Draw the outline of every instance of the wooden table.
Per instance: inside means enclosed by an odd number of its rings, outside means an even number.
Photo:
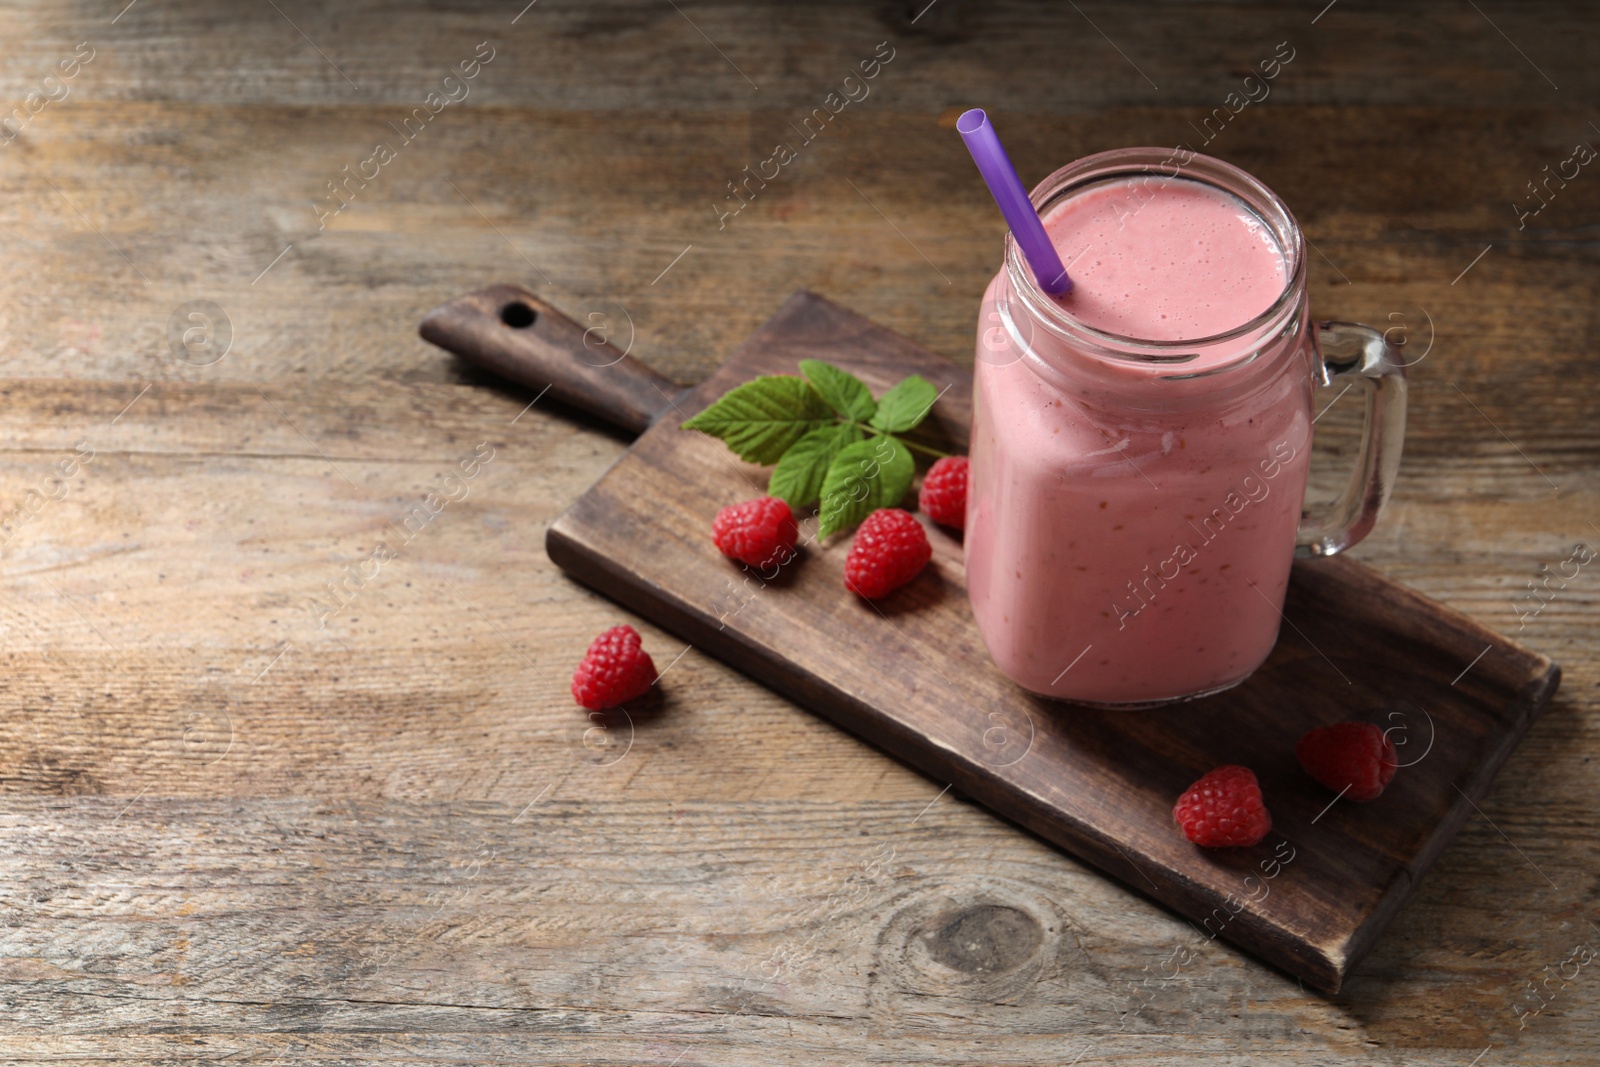
[[[141,1],[63,7],[31,0],[0,13],[0,105],[21,129],[0,151],[6,302],[0,306],[0,737],[1,1057],[5,1062],[454,1063],[1230,1063],[1557,1064],[1592,1060],[1600,1016],[1600,935],[1600,659],[1592,639],[1600,562],[1559,583],[1575,544],[1600,542],[1600,439],[1592,397],[1600,180],[1573,150],[1596,141],[1595,11],[1580,4],[1291,5],[574,3],[426,5]],[[1188,142],[1248,168],[1286,197],[1312,240],[1314,313],[1393,327],[1413,354],[1410,441],[1390,512],[1356,555],[1560,661],[1565,684],[1482,807],[1342,994],[1323,999],[756,685],[562,578],[543,555],[543,529],[626,445],[597,424],[476,376],[415,336],[415,321],[441,300],[497,279],[529,283],[679,382],[698,381],[795,288],[811,287],[956,358],[968,358],[977,296],[998,262],[1000,224],[951,127],[959,109],[987,105],[1026,178],[1118,144]],[[569,671],[595,631],[633,620],[666,671],[660,710],[626,729],[597,727],[569,700]],[[893,58],[808,144],[793,129],[874,52]],[[1356,439],[1349,401],[1319,421],[1319,491],[1330,491]],[[800,150],[735,216],[726,189],[782,141]],[[1245,78],[1292,51],[1266,88]],[[446,481],[476,451],[476,477]]]

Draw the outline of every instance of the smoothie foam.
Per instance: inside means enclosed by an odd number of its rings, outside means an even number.
[[[1061,205],[1045,219],[1046,229],[1076,282],[1072,291],[1058,301],[1074,318],[1096,330],[1158,342],[1213,336],[1243,324],[1270,307],[1287,282],[1285,259],[1268,227],[1240,200],[1222,191],[1195,181],[1170,180],[1161,186],[1122,180],[1091,188]]]

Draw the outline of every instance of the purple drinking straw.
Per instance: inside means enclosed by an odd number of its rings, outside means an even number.
[[[1041,219],[986,114],[982,109],[973,108],[959,116],[956,126],[1015,239],[1022,250],[1041,288],[1052,295],[1062,295],[1071,291],[1072,282],[1042,223]]]

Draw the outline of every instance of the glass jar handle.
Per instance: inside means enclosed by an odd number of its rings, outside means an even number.
[[[1406,380],[1404,366],[1398,352],[1379,331],[1363,325],[1343,322],[1317,322],[1312,325],[1312,344],[1319,362],[1320,385],[1332,385],[1342,380],[1363,387],[1366,397],[1364,434],[1350,482],[1335,500],[1321,508],[1303,511],[1295,554],[1302,559],[1334,555],[1358,543],[1370,532],[1392,488],[1400,462],[1406,419]]]

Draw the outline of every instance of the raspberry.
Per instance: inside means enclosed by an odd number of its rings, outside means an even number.
[[[1348,721],[1309,730],[1297,743],[1296,753],[1299,763],[1319,783],[1353,801],[1364,802],[1377,798],[1394,776],[1398,762],[1395,745],[1378,726],[1367,722]]]
[[[846,559],[845,583],[848,588],[869,599],[879,598],[913,580],[931,559],[932,551],[922,525],[908,512],[894,507],[873,511],[860,525]]]
[[[1190,841],[1205,847],[1247,846],[1259,843],[1271,829],[1271,816],[1265,806],[1255,774],[1248,768],[1236,765],[1224,765],[1210,772],[1191,785],[1178,800],[1173,809],[1174,818]]]
[[[924,478],[919,494],[919,508],[937,523],[957,529],[964,529],[969,473],[969,460],[963,456],[942,457],[934,463]]]
[[[791,559],[798,534],[797,523],[787,503],[779,498],[768,496],[725,507],[719,511],[712,524],[713,540],[719,550],[727,556],[758,568],[774,563],[781,565]]]
[[[588,709],[598,711],[612,708],[643,695],[658,677],[651,657],[642,650],[640,635],[629,625],[619,625],[605,631],[595,638],[573,676],[572,693],[579,704]]]

